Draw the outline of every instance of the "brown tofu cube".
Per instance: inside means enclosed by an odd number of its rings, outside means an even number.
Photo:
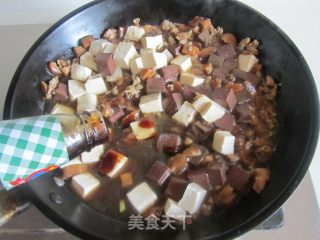
[[[176,153],[179,150],[182,143],[181,137],[177,134],[171,133],[161,133],[158,138],[157,143],[157,150],[160,152]]]
[[[180,51],[182,47],[182,45],[174,44],[172,46],[171,44],[168,48],[168,49],[174,57],[175,57],[181,54]]]
[[[178,80],[179,73],[179,69],[177,65],[171,64],[173,65],[170,65],[163,67],[159,70],[160,75],[161,75],[166,83]]]
[[[228,168],[226,164],[222,162],[214,162],[208,166],[207,171],[211,185],[214,186],[222,186],[225,184],[226,180],[226,176]]]
[[[210,85],[211,84],[203,84],[199,85],[195,87],[194,86],[195,91],[199,93],[208,96],[206,97],[210,97],[210,96],[212,92],[212,89]]]
[[[166,188],[165,193],[166,196],[178,202],[182,197],[185,190],[189,182],[181,178],[175,177],[171,177]]]
[[[235,93],[233,89],[219,88],[215,88],[212,92],[210,96],[211,99],[216,102],[220,105],[225,108],[229,108],[232,112],[237,103],[237,98]]]
[[[236,67],[237,69],[237,62],[234,60],[232,59],[228,59],[224,61],[221,68],[222,68],[223,71],[226,75],[232,73],[232,69],[233,71]]]
[[[64,103],[68,101],[68,90],[67,85],[63,83],[59,83],[57,87],[54,92],[54,97],[55,101]]]
[[[224,88],[217,88],[213,90],[210,97],[211,99],[220,105],[225,108],[227,108],[228,105],[226,100],[228,95],[228,89]]]
[[[238,122],[248,123],[251,122],[252,116],[252,109],[250,105],[248,104],[242,104],[238,106],[237,110],[239,117]]]
[[[230,131],[228,132],[232,131],[232,130],[236,123],[235,120],[235,118],[231,113],[227,112],[223,115],[223,117],[215,121],[214,124],[217,128],[219,128],[223,130]]]
[[[224,79],[226,76],[226,75],[222,68],[220,67],[218,68],[214,68],[213,73],[212,71],[212,76],[218,78]]]
[[[232,187],[238,191],[242,192],[245,191],[248,186],[251,175],[251,172],[243,169],[241,166],[235,165],[236,166],[232,166],[228,172],[227,179],[228,184]]]
[[[207,172],[203,170],[199,170],[197,171],[192,171],[187,174],[187,177],[190,182],[193,182],[198,184],[205,189],[210,191],[212,188],[212,186],[209,180],[209,176]]]
[[[208,63],[211,63],[213,67],[222,67],[222,65],[224,62],[225,58],[221,56],[219,56],[215,54],[211,54],[208,60]]]
[[[122,107],[118,105],[114,105],[113,107],[112,105],[112,114],[109,118],[109,121],[113,123],[114,123],[119,120],[119,119],[125,115],[125,114]]]
[[[148,171],[146,175],[146,178],[150,180],[153,183],[158,186],[162,186],[165,182],[170,176],[171,175],[171,171],[167,165],[160,161],[155,161]]]
[[[203,31],[198,35],[198,39],[205,45],[203,46],[208,46],[206,45],[210,42],[211,38],[211,35],[209,31]]]
[[[177,112],[180,108],[184,100],[183,95],[180,93],[173,93],[167,97],[163,99],[162,105],[165,112],[166,113],[170,115],[172,115]]]
[[[180,93],[172,93],[172,95],[171,95],[173,99],[178,110],[179,110],[181,106],[184,101],[183,95]]]
[[[250,93],[245,89],[240,91],[239,91],[235,93],[236,95],[237,100],[238,104],[243,104],[248,102],[252,100],[252,97]]]
[[[182,94],[185,100],[188,101],[192,101],[194,98],[196,96],[194,87],[186,85],[184,86],[183,86],[182,90]]]
[[[228,94],[226,100],[230,111],[234,111],[233,110],[237,103],[237,99],[235,93],[233,89],[231,89]]]
[[[217,55],[224,57],[226,59],[233,59],[237,57],[237,54],[234,47],[228,44],[224,45],[221,45],[217,47]]]
[[[147,79],[146,88],[147,94],[160,93],[165,92],[165,83],[163,78],[149,78]]]
[[[98,71],[103,77],[111,75],[115,72],[116,68],[116,64],[111,53],[98,53],[94,60],[97,66]]]
[[[212,124],[208,124],[201,121],[197,121],[193,123],[192,123],[188,129],[187,131],[187,135],[191,137],[193,140],[198,141],[203,141],[208,138],[211,133],[211,132],[213,129],[213,128]]]

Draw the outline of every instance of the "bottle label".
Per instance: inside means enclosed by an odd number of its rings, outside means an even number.
[[[43,116],[4,121],[0,122],[0,179],[4,188],[9,189],[15,186],[19,185],[57,168],[61,165],[69,161],[67,149],[64,140],[64,136],[59,119],[51,115]]]

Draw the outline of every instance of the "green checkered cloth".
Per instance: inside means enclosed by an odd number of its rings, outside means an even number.
[[[44,116],[25,118],[0,122],[0,178],[3,186],[8,189],[21,184],[29,180],[53,169],[60,165],[65,164],[68,160],[68,155],[60,122],[55,116],[46,115]]]

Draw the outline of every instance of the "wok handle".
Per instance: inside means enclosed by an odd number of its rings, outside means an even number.
[[[18,186],[10,190],[0,189],[0,226],[11,220],[14,217],[18,215],[28,209],[31,205],[26,193],[28,186],[24,184],[25,185]]]
[[[0,181],[0,226],[1,226],[16,216],[27,210],[32,204],[32,192],[30,188],[29,182],[16,186],[9,190],[4,189]],[[59,168],[50,172],[43,175],[55,175],[59,174]],[[29,181],[33,184],[37,184],[37,181],[41,181],[43,177],[38,177]]]
[[[0,187],[0,226],[11,220],[14,217],[18,215],[28,209],[31,205],[30,201],[32,197],[30,195],[30,188],[28,183],[16,187],[8,191]],[[284,223],[284,214],[282,209],[280,208],[272,215],[266,220],[255,228],[255,230],[266,230],[277,229],[282,227]],[[50,175],[54,176],[55,174],[59,174],[59,170],[57,170],[50,174]],[[38,179],[34,179],[32,184],[37,184],[34,182],[41,180],[40,176]]]

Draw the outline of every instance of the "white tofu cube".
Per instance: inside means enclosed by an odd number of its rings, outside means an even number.
[[[126,33],[124,37],[124,39],[134,41],[138,41],[145,35],[145,31],[142,27],[134,26],[129,26],[127,29]]]
[[[179,111],[175,113],[172,117],[175,120],[181,124],[186,127],[192,122],[196,114],[196,110],[193,107],[189,102],[185,101],[180,108]]]
[[[152,94],[146,95],[141,97],[140,100],[139,106],[141,111],[144,113],[148,113],[163,112],[162,104],[162,100],[161,93],[154,93],[156,94]]]
[[[56,103],[51,111],[50,115],[51,114],[74,114],[75,111],[71,107],[57,103]]]
[[[68,88],[70,100],[73,101],[77,99],[79,97],[86,94],[86,91],[84,87],[84,83],[80,81],[71,79],[69,80],[68,81]]]
[[[62,165],[61,164],[61,168],[64,168],[71,165],[81,165],[82,163],[80,158],[79,156],[75,158]]]
[[[86,94],[79,97],[78,96],[77,103],[77,112],[92,111],[96,109],[98,104],[98,99],[96,95],[94,94]]]
[[[66,179],[67,179],[73,176],[87,171],[87,166],[83,165],[83,164],[78,156],[77,158],[73,159],[66,163],[61,166],[61,167],[63,174],[63,178]]]
[[[153,52],[155,53],[147,53],[142,56],[142,58],[143,64],[145,68],[150,68],[157,69],[161,68],[165,66],[167,66],[167,58],[165,54],[163,53]]]
[[[143,48],[150,49],[154,49],[158,48],[158,47],[163,45],[163,38],[161,34],[160,35],[152,36],[147,36],[142,38],[141,41]]]
[[[138,185],[129,192],[127,194],[128,199],[134,208],[138,213],[143,213],[144,211],[155,203],[157,199],[157,196],[149,186],[147,183],[144,182]]]
[[[95,57],[89,52],[87,52],[82,55],[81,54],[80,61],[80,65],[87,67],[97,72],[97,66],[94,60]]]
[[[123,78],[123,76],[122,71],[120,67],[117,67],[113,74],[111,76],[107,76],[106,79],[107,82],[116,82]]]
[[[132,42],[120,42],[116,49],[114,53],[113,59],[114,59],[118,67],[125,69],[129,69],[129,64],[131,60],[139,56]]]
[[[88,173],[82,173],[72,177],[71,183],[71,187],[77,194],[81,196],[81,198],[85,199],[89,198],[91,194],[92,194],[99,188],[100,184],[99,180],[95,178],[92,174]]]
[[[203,112],[206,107],[209,103],[213,102],[212,100],[205,95],[201,94],[198,94],[195,101],[192,104],[192,105],[199,113]]]
[[[174,64],[178,66],[182,72],[184,72],[188,70],[192,67],[192,62],[190,57],[188,56],[180,55],[178,56],[171,61],[171,64]]]
[[[90,78],[86,81],[85,86],[84,84],[87,93],[95,94],[97,95],[102,94],[107,92],[107,88],[103,78],[99,74]]]
[[[220,118],[225,114],[226,110],[218,104],[206,96],[201,94],[199,94],[196,99],[192,104],[193,107],[200,113],[202,118],[206,121],[210,123],[212,123]]]
[[[201,77],[197,76],[195,76],[195,75],[191,73],[183,72],[182,74],[181,72],[180,80],[181,84],[185,85],[194,86],[194,87],[202,84],[205,82],[205,79]]]
[[[164,53],[165,54],[167,58],[167,62],[168,62],[172,61],[174,57],[173,56],[169,50],[167,49],[166,49],[161,53]]]
[[[140,124],[141,120],[139,121],[137,121],[130,123],[130,126],[137,140],[141,140],[150,138],[154,136],[156,132],[156,130],[154,126],[146,128],[147,127],[141,127]]]
[[[234,149],[235,137],[229,132],[227,131],[223,131],[217,130],[214,135],[213,142],[212,146],[214,150],[218,152],[226,155],[230,154],[234,154]]]
[[[146,49],[142,48],[141,47],[140,52],[141,57],[145,54],[152,53],[156,51],[155,49]]]
[[[181,200],[179,201],[178,206],[191,214],[193,214],[197,212],[201,206],[205,198],[207,191],[199,185],[195,183],[189,183],[185,191]]]
[[[248,72],[250,71],[255,64],[259,62],[259,58],[258,60],[254,55],[246,55],[240,54],[238,57],[238,68],[243,71]]]
[[[124,166],[127,163],[128,159],[127,157],[122,154],[118,152],[113,150],[109,150],[104,156],[104,160],[109,161],[107,160],[115,161],[115,165],[114,165],[112,170],[108,173],[106,174],[111,178],[117,176],[120,171]],[[110,157],[109,159],[107,158]],[[115,158],[116,156],[116,160]]]
[[[93,71],[89,68],[84,66],[82,66],[78,64],[72,64],[71,69],[71,78],[75,80],[84,81],[86,81],[90,76],[92,72]]]
[[[130,68],[133,75],[134,73],[134,75],[139,73],[144,69],[144,65],[142,59],[142,57],[137,57],[139,58],[132,59],[130,62]]]
[[[74,157],[76,158],[69,160],[71,161],[64,163],[66,164],[61,165],[61,168],[63,168],[71,165],[82,164],[80,157],[78,156],[79,157]]]
[[[113,53],[115,48],[115,45],[112,43],[104,39],[99,39],[97,40],[93,40],[90,45],[89,52],[94,56],[95,56],[99,53],[103,53],[101,52],[108,53]]]
[[[164,209],[166,215],[170,217],[178,220],[183,221],[185,220],[185,216],[186,214],[185,210],[184,210],[178,206],[178,203],[173,200],[169,198],[168,198],[165,204]]]
[[[225,114],[226,110],[218,104],[216,102],[212,101],[213,102],[208,103],[204,109],[200,113],[202,118],[209,123],[212,123],[219,119]]]
[[[156,132],[156,130],[154,126],[148,127],[148,128],[140,126],[141,120],[140,120],[138,121],[137,121],[130,123],[131,128],[137,140],[142,140],[150,138],[154,136]]]
[[[117,46],[118,45],[110,43],[106,45],[103,51],[103,53],[110,53],[114,54],[115,50]]]
[[[86,151],[81,154],[81,159],[82,163],[87,165],[94,164],[95,164],[100,161],[100,158],[101,156],[104,152],[104,146],[102,145],[95,146],[97,147],[92,148],[90,152],[86,152]]]

